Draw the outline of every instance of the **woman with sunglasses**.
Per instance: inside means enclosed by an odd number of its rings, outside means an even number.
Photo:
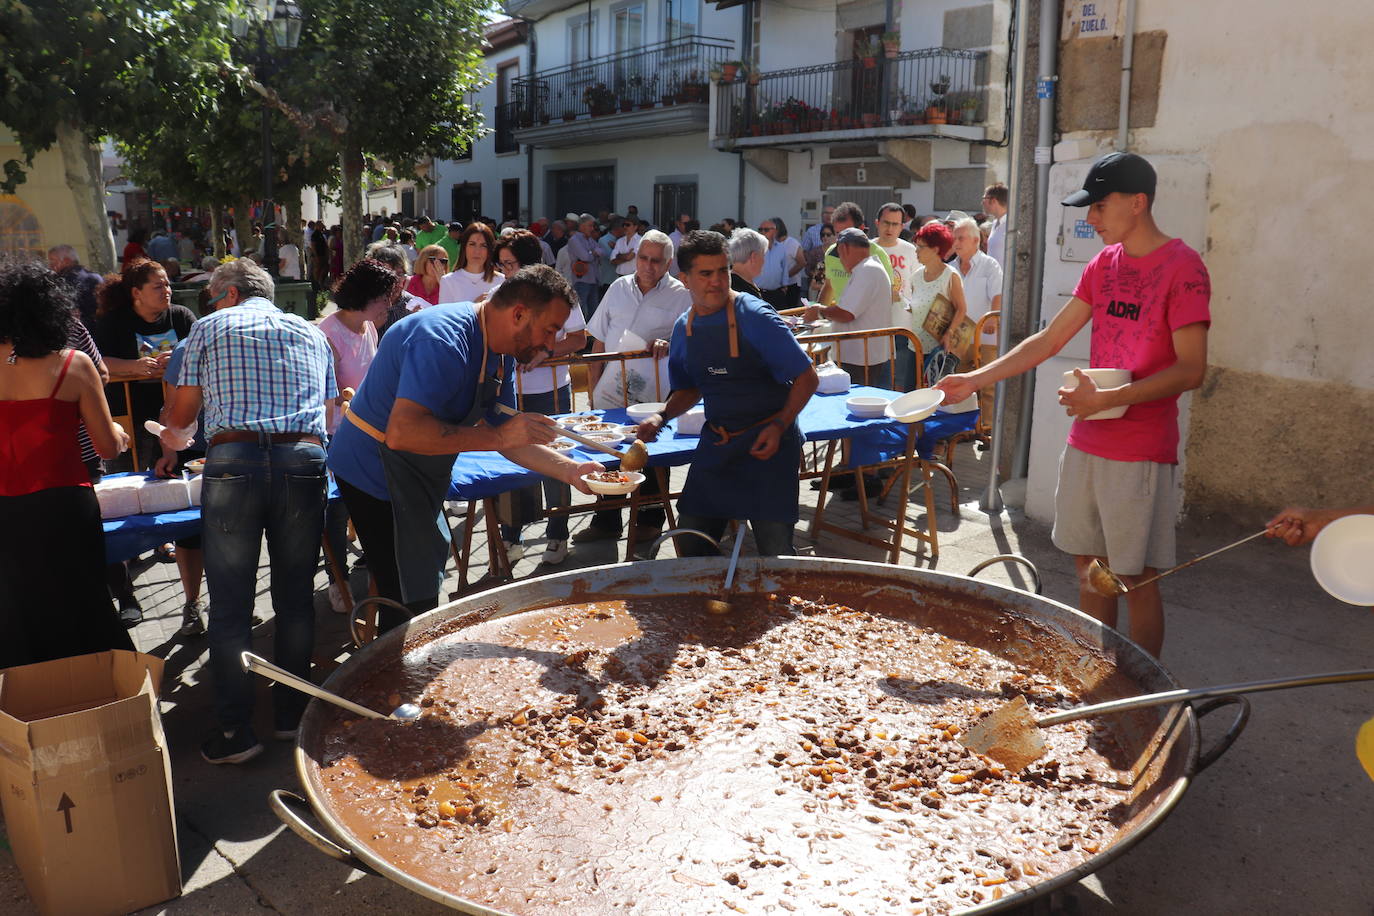
[[[448,255],[444,248],[436,243],[427,246],[420,251],[414,262],[414,273],[407,282],[405,291],[431,305],[439,303],[441,281],[448,271],[449,267]]]
[[[440,289],[440,302],[477,302],[491,293],[503,278],[496,272],[495,249],[495,236],[491,228],[478,220],[470,224],[463,230],[458,242],[461,263],[442,278]]]

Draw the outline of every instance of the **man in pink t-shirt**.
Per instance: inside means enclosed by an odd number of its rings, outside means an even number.
[[[1074,555],[1080,582],[1080,609],[1110,626],[1117,624],[1117,600],[1096,594],[1086,583],[1086,572],[1094,558],[1103,562],[1130,585],[1174,564],[1174,478],[1178,448],[1177,398],[1202,383],[1206,367],[1210,280],[1198,253],[1160,231],[1151,214],[1156,184],[1155,170],[1139,155],[1118,152],[1107,155],[1092,166],[1082,189],[1063,201],[1064,206],[1088,207],[1087,221],[1107,245],[1086,267],[1073,296],[1049,325],[995,361],[971,373],[946,377],[936,386],[945,391],[947,403],[962,400],[981,388],[1031,369],[1058,352],[1090,320],[1092,367],[1130,369],[1131,381],[1116,388],[1099,388],[1077,369],[1077,387],[1058,389],[1059,401],[1075,419],[1061,463],[1053,538],[1056,545]],[[1158,657],[1165,631],[1162,601],[1157,583],[1127,592],[1131,639]],[[1097,412],[1125,406],[1125,415],[1115,419],[1091,419]]]

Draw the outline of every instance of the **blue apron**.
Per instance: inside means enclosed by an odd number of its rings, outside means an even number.
[[[423,455],[391,449],[380,441],[378,447],[392,509],[396,560],[403,601],[408,604],[435,599],[441,587],[450,544],[448,526],[441,510],[451,485],[453,467],[458,453],[442,455]],[[504,378],[504,361],[498,356],[496,373],[488,378],[486,370],[489,352],[485,346],[486,336],[483,322],[483,360],[473,401],[459,426],[476,427],[498,398]]]
[[[777,453],[762,462],[748,452],[770,419],[782,409],[790,393],[790,385],[777,382],[757,350],[737,333],[736,303],[732,302],[726,310],[727,321],[694,326],[695,313],[689,313],[686,326],[688,371],[703,396],[706,418],[679,503],[679,512],[709,517],[795,523],[798,519],[798,477],[803,439],[795,420],[782,435]]]

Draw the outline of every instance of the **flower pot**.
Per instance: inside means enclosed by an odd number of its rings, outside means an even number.
[[[622,112],[629,112],[633,110],[634,102],[629,99],[621,99],[619,102],[619,110]]]
[[[724,64],[721,69],[721,80],[728,83],[736,81],[738,73],[738,65]]]
[[[885,57],[891,59],[895,59],[900,52],[900,43],[895,41],[891,42],[884,41],[883,45]]]
[[[879,122],[879,116],[875,113],[863,113],[861,116],[861,123],[864,128],[872,128],[877,126]]]
[[[877,58],[875,57],[861,57],[862,64],[865,69],[875,69]]]
[[[936,124],[941,124],[946,123],[946,114],[943,108],[936,106],[930,106],[926,112],[926,117],[927,123]]]
[[[666,94],[661,97],[661,103],[665,108],[674,104],[676,100],[675,96],[672,94]]]
[[[576,118],[576,113],[572,112],[567,112],[562,115],[562,120],[565,122],[573,122]]]
[[[956,109],[950,109],[947,114],[947,123],[952,124],[958,124],[962,122],[962,114],[960,109],[954,108]]]

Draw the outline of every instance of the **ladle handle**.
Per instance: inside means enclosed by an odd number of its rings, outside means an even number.
[[[1268,532],[1267,528],[1192,559],[1142,581],[1131,586],[1126,591],[1132,591],[1205,560],[1262,536]]]
[[[243,651],[240,656],[242,669],[246,672],[252,672],[364,717],[379,719],[387,719],[386,715],[347,700],[285,670],[248,651]]]
[[[1209,687],[1176,690],[1125,698],[1071,709],[1037,718],[1036,724],[1042,727],[1106,714],[1200,699],[1317,685],[1374,680],[1374,669],[1360,669],[1350,671],[1319,674],[1302,677],[1286,677]]]
[[[736,571],[746,530],[744,522],[737,526],[735,533],[735,540],[724,585],[725,592],[730,592]]]

